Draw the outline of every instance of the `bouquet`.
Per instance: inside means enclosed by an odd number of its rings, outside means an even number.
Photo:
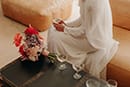
[[[30,60],[36,62],[34,61],[38,61],[38,58],[41,54],[48,57],[51,62],[55,62],[54,61],[56,57],[55,54],[49,53],[44,47],[44,38],[40,36],[38,31],[30,25],[29,26],[29,27],[25,29],[26,30],[22,33],[24,34],[17,33],[14,38],[14,42],[15,46],[19,48],[19,52],[21,55],[21,59],[22,61],[26,60]]]

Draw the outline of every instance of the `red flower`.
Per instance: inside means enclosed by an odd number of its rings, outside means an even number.
[[[25,56],[24,48],[24,44],[19,47],[19,51],[22,56]]]
[[[19,34],[21,33],[17,33],[14,38],[14,43],[16,47],[20,46],[22,38],[23,37]]]
[[[30,25],[29,26],[24,32],[26,34],[30,35],[35,34],[35,35],[39,34],[37,30]]]

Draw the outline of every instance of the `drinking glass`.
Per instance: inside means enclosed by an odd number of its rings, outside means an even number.
[[[116,80],[109,79],[107,82],[108,82],[109,87],[117,87],[118,84]]]
[[[66,56],[64,55],[57,55],[56,53],[57,59],[59,62],[65,62],[66,60]]]
[[[101,82],[95,79],[91,79],[91,78],[87,80],[86,83],[86,87],[102,87],[101,83],[99,83]]]
[[[57,55],[57,59],[60,63],[59,67],[57,68],[61,71],[62,71],[66,69],[67,68],[65,63],[66,59],[66,56],[62,55]]]
[[[80,79],[82,76],[79,72],[83,70],[84,64],[78,65],[72,64],[72,68],[77,72],[73,75],[74,79]]]

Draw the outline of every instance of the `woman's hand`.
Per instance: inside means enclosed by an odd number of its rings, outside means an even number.
[[[53,22],[53,24],[57,31],[64,32],[64,25],[66,25],[64,21],[60,19],[54,19]]]
[[[53,24],[57,31],[64,32],[64,24],[57,23],[53,23]]]

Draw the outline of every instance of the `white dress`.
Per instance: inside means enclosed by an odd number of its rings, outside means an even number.
[[[50,29],[48,33],[48,50],[51,52],[57,53],[59,54],[66,55],[68,61],[73,64],[79,65],[83,63],[85,64],[85,68],[87,68],[90,73],[95,76],[98,77],[100,76],[100,72],[105,68],[108,63],[112,58],[116,52],[118,48],[118,42],[113,39],[112,26],[112,18],[111,11],[110,7],[109,0],[84,0],[84,2],[83,2],[80,0],[79,4],[80,8],[80,16],[76,21],[69,23],[68,22],[66,27],[65,25],[65,29],[64,32],[60,32],[56,30],[53,26]]]

